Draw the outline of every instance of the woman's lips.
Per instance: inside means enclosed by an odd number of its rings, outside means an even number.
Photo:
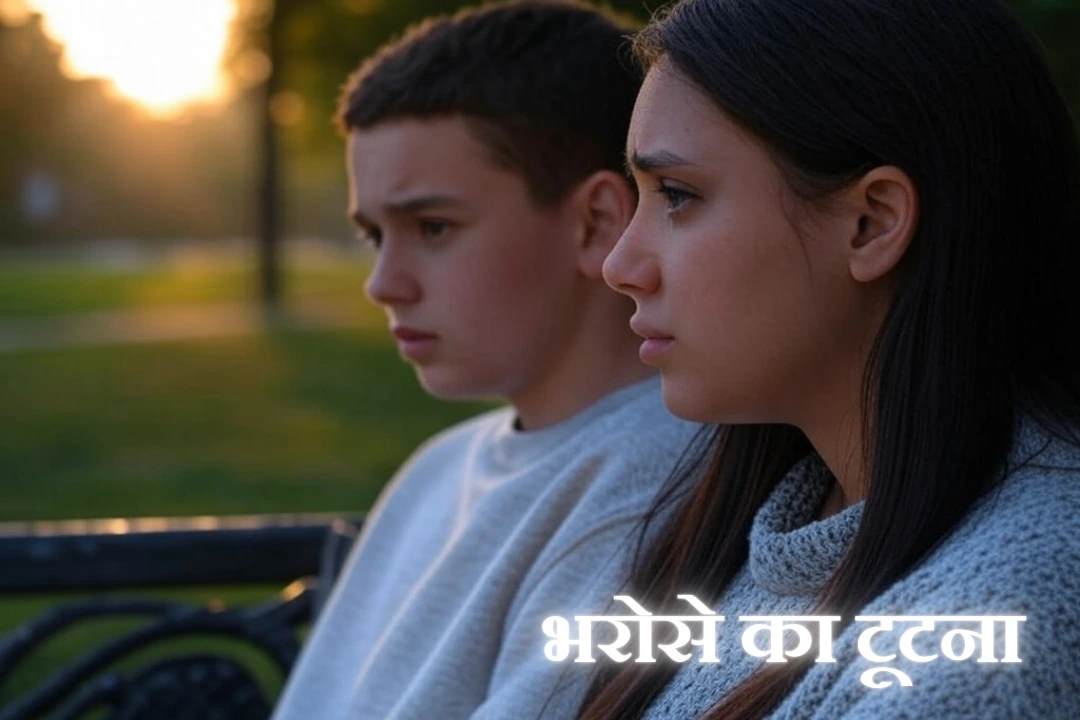
[[[643,362],[652,364],[674,344],[674,338],[663,331],[649,325],[635,316],[630,322],[631,329],[637,334],[645,339],[639,350],[639,356]]]
[[[438,337],[433,334],[402,326],[395,326],[390,330],[398,342],[399,353],[408,359],[416,361],[421,360],[430,355],[438,341]]]

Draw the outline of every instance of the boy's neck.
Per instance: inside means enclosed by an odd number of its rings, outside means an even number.
[[[656,374],[654,369],[642,365],[631,373],[626,373],[618,379],[613,375],[606,377],[607,382],[595,382],[583,385],[570,392],[543,398],[543,402],[532,404],[527,400],[512,403],[517,413],[515,428],[525,431],[539,430],[566,420],[587,408],[604,397],[618,390],[646,379]]]
[[[643,364],[637,354],[642,339],[631,333],[626,318],[615,324],[609,315],[594,322],[584,322],[557,365],[538,381],[508,399],[517,412],[517,426],[523,430],[538,430],[566,420],[611,393],[655,375],[657,370]]]

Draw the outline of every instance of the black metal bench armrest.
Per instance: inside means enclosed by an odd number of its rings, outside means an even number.
[[[57,670],[35,689],[0,709],[0,720],[34,720],[48,716],[56,720],[74,720],[105,708],[108,720],[134,720],[147,717],[163,720],[227,717],[239,720],[263,720],[271,705],[250,672],[233,658],[203,654],[167,658],[126,677],[115,670],[115,664],[156,642],[184,636],[220,636],[242,640],[270,658],[284,678],[299,653],[298,629],[312,620],[326,598],[363,519],[323,515],[280,516],[117,520],[0,524],[0,593],[65,592],[179,586],[290,583],[279,598],[257,606],[225,609],[146,599],[96,598],[55,607],[0,638],[0,688],[23,659],[50,638],[85,620],[121,616],[145,618],[141,626],[86,652]]]

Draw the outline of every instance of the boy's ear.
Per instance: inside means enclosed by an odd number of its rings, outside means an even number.
[[[867,173],[846,192],[850,203],[852,224],[846,248],[848,271],[856,282],[868,283],[888,275],[899,263],[905,254],[916,231],[919,215],[918,193],[914,184],[906,173],[894,166],[880,166]]]
[[[594,173],[584,180],[573,193],[578,232],[577,237],[578,268],[589,279],[602,279],[602,266],[607,256],[613,248],[632,218],[636,204],[636,197],[627,180],[621,174],[608,170],[602,170]]]

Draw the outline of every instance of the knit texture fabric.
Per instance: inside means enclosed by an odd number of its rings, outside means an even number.
[[[981,499],[958,526],[922,563],[856,614],[860,616],[1025,615],[1028,620],[1019,624],[1018,663],[979,663],[981,645],[967,660],[953,661],[942,652],[942,636],[951,629],[980,630],[978,623],[935,622],[934,630],[915,634],[912,649],[922,657],[938,656],[927,662],[912,661],[898,650],[900,637],[917,623],[895,622],[893,630],[874,634],[871,649],[883,657],[896,652],[895,660],[877,663],[861,656],[858,637],[876,622],[852,622],[834,638],[834,663],[815,663],[771,716],[787,720],[936,718],[962,720],[1011,720],[1019,718],[1074,720],[1080,717],[1080,449],[1050,436],[1030,420],[1018,424],[1005,481]],[[815,607],[815,596],[835,570],[859,527],[862,502],[820,522],[816,517],[832,478],[815,454],[795,465],[760,509],[752,526],[748,562],[722,595],[715,610],[727,619],[719,626],[717,663],[687,662],[644,716],[649,720],[686,720],[698,718],[765,662],[742,649],[743,616],[810,614]],[[876,666],[903,671],[913,682],[908,688],[883,673],[874,682],[892,682],[891,686],[873,690],[861,682],[862,673]],[[1004,658],[1002,624],[997,623],[995,658]],[[963,642],[953,637],[953,653],[959,655]]]
[[[517,431],[510,408],[490,412],[434,437],[408,461],[379,500],[293,672],[273,717],[277,720],[313,720],[573,718],[589,679],[545,658],[542,622],[547,616],[603,609],[625,580],[639,521],[698,427],[672,417],[662,404],[657,377],[615,392],[565,422],[537,431]]]

